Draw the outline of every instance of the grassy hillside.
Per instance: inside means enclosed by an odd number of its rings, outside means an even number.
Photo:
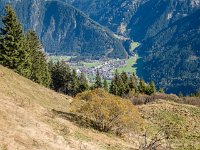
[[[159,130],[162,128],[163,131],[165,131],[169,138],[168,142],[169,142],[172,147],[176,149],[200,149],[200,108],[195,106],[180,104],[174,102],[159,100],[155,102],[147,105],[145,105],[139,106],[139,109],[144,118],[153,126],[152,130]]]
[[[60,94],[34,83],[29,80],[22,77],[10,70],[1,66],[0,67],[0,149],[7,150],[20,149],[42,150],[46,149],[51,150],[89,150],[93,149],[98,150],[104,149],[113,150],[129,150],[138,149],[139,146],[144,140],[141,132],[130,133],[121,138],[109,133],[105,133],[97,131],[91,128],[82,127],[74,122],[69,121],[65,114],[68,114],[71,107],[71,102],[74,102],[73,98]],[[179,149],[200,149],[200,108],[194,106],[179,104],[162,100],[146,105],[138,106],[140,113],[146,121],[147,127],[145,130],[151,129],[155,134],[162,127],[168,133],[169,139],[164,141],[165,144],[168,144],[174,148]],[[148,136],[148,142],[153,134],[151,132]],[[54,113],[55,112],[61,112],[61,115]]]
[[[51,110],[53,109],[57,111],[67,112],[69,107],[68,107],[73,98],[60,94],[54,92],[46,88],[34,83],[29,80],[22,77],[10,70],[1,66],[0,67],[0,149],[7,150],[20,149],[42,150],[46,149],[51,150],[76,150],[83,149],[81,150],[100,149],[112,149],[121,150],[134,149],[137,147],[137,143],[130,143],[123,140],[113,135],[109,134],[104,134],[97,131],[91,129],[81,128],[73,123],[58,116],[53,114]]]

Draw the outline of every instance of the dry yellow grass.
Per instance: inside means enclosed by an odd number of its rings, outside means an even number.
[[[157,101],[150,104],[144,105],[138,107],[140,111],[143,116],[154,128],[155,129],[163,128],[167,133],[169,137],[169,141],[172,146],[176,149],[200,149],[200,107],[189,105],[183,104],[179,104],[174,102],[159,100],[157,100]]]
[[[109,135],[90,129],[82,128],[69,121],[58,116],[53,114],[51,110],[53,109],[58,111],[67,112],[69,105],[73,100],[72,98],[55,92],[30,81],[27,79],[22,77],[10,70],[4,67],[0,66],[0,150],[13,150],[17,149],[22,150],[45,150],[43,149],[52,150],[94,150],[109,149],[124,150],[137,148],[137,143],[130,143],[123,140],[113,135]]]
[[[132,134],[128,135],[128,138],[122,139],[113,135],[99,132],[89,128],[80,127],[61,116],[55,114],[51,111],[52,109],[63,112],[68,112],[70,105],[69,105],[73,100],[73,98],[60,94],[34,83],[29,80],[22,77],[10,70],[1,66],[0,67],[0,150],[13,150],[17,149],[22,150],[85,150],[102,150],[106,149],[111,150],[130,150],[137,149],[139,143],[137,134]],[[156,128],[162,125],[170,123],[175,126],[179,134],[178,137],[173,139],[173,146],[184,146],[189,149],[199,148],[200,134],[200,111],[199,107],[174,103],[174,102],[159,101],[151,104],[140,106],[139,107],[140,112],[148,122]],[[182,141],[183,145],[179,145],[180,141]],[[171,130],[173,134],[175,130]]]

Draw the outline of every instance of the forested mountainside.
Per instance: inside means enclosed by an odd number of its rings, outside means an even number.
[[[199,19],[200,1],[198,0],[139,0],[131,1],[133,0],[103,0],[105,1],[97,0],[89,0],[85,1],[77,0],[69,0],[68,2],[86,13],[101,24],[104,25],[116,33],[121,34],[141,43],[141,45],[137,50],[139,54],[142,58],[138,61],[138,75],[148,81],[155,80],[158,87],[164,87],[167,92],[178,93],[181,91],[187,94],[197,90],[200,85],[199,78],[200,78],[199,71],[199,65],[200,61],[199,56],[200,38],[199,33],[200,23]]]
[[[194,91],[198,90],[200,86],[200,48],[199,50],[200,44],[200,9],[192,14],[177,21],[162,31],[152,38],[144,42],[142,46],[138,49],[143,56],[143,60],[139,61],[139,66],[142,71],[137,72],[146,79],[152,79],[156,81],[157,85],[164,87],[168,93],[178,93],[181,91],[185,93],[185,94],[189,94]]]
[[[127,31],[126,28],[130,21],[133,16],[141,3],[146,0],[111,0],[83,0],[85,1],[79,0],[61,0],[71,4],[77,8],[81,10],[87,14],[93,19],[112,30],[112,31],[116,32],[120,34],[126,35]]]
[[[93,19],[105,26],[114,31],[125,35],[129,35],[133,39],[140,41],[147,38],[155,35],[163,29],[170,25],[181,18],[185,17],[185,16],[189,15],[195,11],[200,8],[200,0],[176,0],[178,1],[170,0],[83,0],[61,0],[67,2],[86,13]]]
[[[14,6],[17,13],[24,26],[25,30],[30,29],[36,30],[40,38],[47,53],[60,54],[67,54],[79,56],[86,56],[94,59],[97,58],[107,56],[105,57],[118,58],[127,58],[127,53],[123,46],[121,41],[115,37],[113,33],[89,18],[88,16],[71,6],[60,2],[52,1],[48,1],[32,0],[28,1],[24,0],[20,1],[12,0],[14,1],[10,1],[0,0],[1,7],[5,5],[6,2],[10,2]]]

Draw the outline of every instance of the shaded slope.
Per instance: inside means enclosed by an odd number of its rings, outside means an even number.
[[[139,49],[141,56],[144,56],[143,61],[140,65],[139,75],[147,80],[153,79],[157,84],[157,86],[164,87],[168,93],[177,93],[177,94],[181,91],[186,94],[189,94],[198,90],[200,86],[200,74],[199,76],[200,68],[200,55],[199,51],[200,43],[200,9],[192,14],[184,18],[177,21],[167,28],[163,30],[155,36],[147,41],[143,43],[143,44]]]

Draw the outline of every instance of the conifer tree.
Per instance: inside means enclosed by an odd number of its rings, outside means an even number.
[[[49,74],[48,66],[45,54],[44,53],[42,50],[42,46],[40,42],[38,37],[37,36],[36,32],[32,31],[28,31],[27,36],[28,45],[30,50],[31,66],[31,72],[30,79],[36,82],[45,86],[49,86],[50,82],[50,72]]]
[[[78,86],[79,88],[78,82],[78,78],[77,73],[75,69],[73,69],[71,76],[71,94],[72,96],[76,96],[76,95],[78,92]]]
[[[65,93],[66,89],[66,66],[64,62],[62,62],[58,61],[53,67],[52,71],[51,72],[52,82],[52,86],[55,91]]]
[[[133,73],[134,74],[130,76],[129,79],[128,83],[129,85],[130,90],[136,89],[134,90],[137,91],[137,80],[135,74]]]
[[[115,94],[113,95],[118,95],[119,93],[119,88],[117,84],[117,83],[119,79],[119,74],[117,70],[115,71],[115,75],[111,82],[110,89],[110,93]]]
[[[103,86],[104,90],[108,91],[108,84],[106,78],[104,78]]]
[[[82,71],[79,79],[79,88],[78,92],[83,92],[89,89],[89,87],[87,79],[84,73]]]
[[[122,80],[123,84],[121,83],[123,86],[121,87],[125,88],[121,91],[123,91],[123,94],[128,94],[130,90],[129,84],[128,77],[127,73],[123,71],[120,76]]]
[[[144,80],[142,79],[141,78],[139,84],[138,89],[140,93],[145,93],[146,91],[146,85]]]
[[[124,96],[126,93],[126,89],[123,81],[117,70],[116,69],[115,75],[116,76],[112,79],[110,89],[110,93],[111,93],[118,96]]]
[[[30,61],[29,57],[30,55],[28,47],[27,49],[25,34],[24,36],[22,26],[20,23],[18,19],[16,14],[10,5],[7,5],[5,8],[5,12],[6,14],[2,19],[3,26],[4,27],[0,28],[0,64],[1,64],[14,70],[22,75],[27,76],[29,76],[30,70]]]
[[[97,88],[102,88],[102,84],[101,77],[99,71],[100,70],[97,70],[95,83],[94,87]]]
[[[119,90],[117,95],[119,96],[123,96],[127,94],[129,90],[124,83],[121,77],[120,75],[117,81],[117,85]]]
[[[149,87],[150,85],[150,93],[152,94],[156,93],[156,87],[154,81],[151,81]]]

